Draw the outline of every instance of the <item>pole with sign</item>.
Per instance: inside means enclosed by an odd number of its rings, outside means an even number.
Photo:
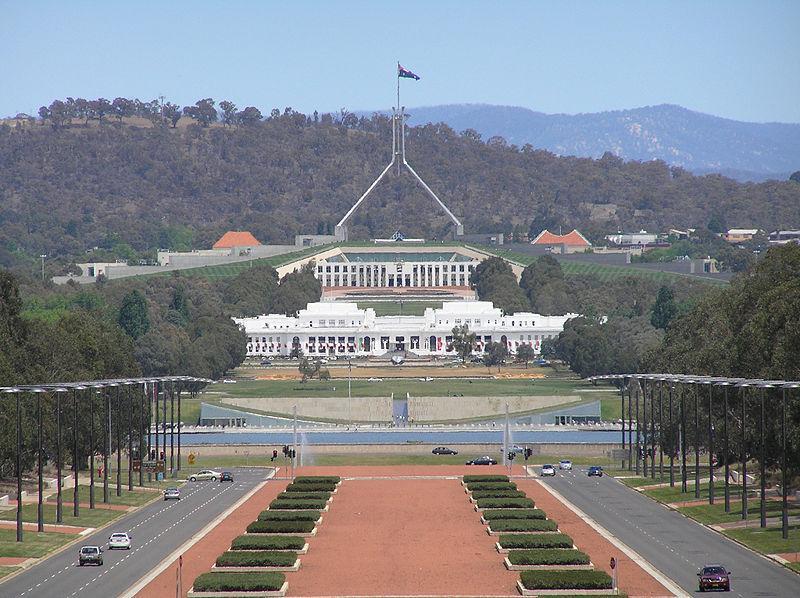
[[[617,585],[617,561],[615,557],[611,557],[610,562],[610,567],[612,571],[612,589],[616,591]]]

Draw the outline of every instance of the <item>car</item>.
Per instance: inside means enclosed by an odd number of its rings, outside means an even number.
[[[260,365],[263,367],[268,367],[272,366],[272,362],[268,360],[264,360],[260,362]]]
[[[551,476],[555,476],[556,472],[554,466],[550,464],[546,464],[542,466],[540,474],[542,477]]]
[[[225,384],[236,384],[237,382],[237,380],[231,379],[224,379],[223,382]]]
[[[508,448],[509,453],[510,452],[520,454],[524,453],[524,448],[518,445],[513,445]],[[502,454],[503,450],[502,447],[499,449]]]
[[[222,472],[220,479],[220,482],[224,482],[229,481],[227,482],[232,482],[234,481],[233,474],[230,472]]]
[[[123,532],[116,532],[111,534],[109,538],[108,545],[109,550],[118,549],[116,548],[122,549],[131,550],[131,537],[127,533]]]
[[[164,490],[164,500],[180,500],[180,490],[176,487],[171,487]]]
[[[572,470],[572,462],[569,460],[561,460],[559,463],[559,469],[564,470],[568,470],[566,471]]]
[[[457,455],[459,451],[446,447],[437,447],[432,450],[432,454],[441,455]]]
[[[713,589],[721,589],[724,591],[730,591],[730,578],[731,572],[723,565],[715,564],[717,565],[706,565],[696,574],[699,578],[699,591],[702,592]]]
[[[602,467],[598,466],[590,466],[587,473],[588,477],[594,477],[592,476],[601,477],[603,476],[603,472]]]
[[[367,379],[368,382],[383,382],[383,379],[381,378],[372,377]]]
[[[466,465],[496,465],[498,461],[488,456],[482,456],[466,462]]]
[[[207,480],[216,481],[220,478],[222,474],[213,470],[203,470],[195,474],[192,474],[188,479],[193,482],[198,481],[202,481]]]
[[[483,358],[479,356],[478,357],[474,357],[470,359],[470,362],[473,363],[483,363]]]
[[[88,545],[90,546],[82,546],[79,552],[79,566],[83,566],[85,564],[92,564],[101,565],[103,564],[102,549],[98,546]]]

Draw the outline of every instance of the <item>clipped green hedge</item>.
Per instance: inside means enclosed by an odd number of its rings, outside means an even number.
[[[290,499],[294,500],[303,499],[324,500],[326,501],[330,498],[331,494],[330,492],[282,492],[275,498],[280,499]]]
[[[509,477],[505,475],[464,475],[463,478],[464,483],[468,484],[474,482],[509,482]]]
[[[246,531],[249,533],[310,533],[314,528],[316,524],[312,521],[255,521],[247,526]]]
[[[336,485],[332,483],[293,483],[286,486],[284,491],[287,492],[327,492],[329,493],[335,491]]]
[[[484,498],[476,501],[479,508],[491,509],[500,508],[532,508],[536,505],[533,500],[529,498]]]
[[[279,591],[285,582],[285,574],[278,572],[208,572],[197,577],[193,584],[194,590],[207,592],[222,591]]]
[[[612,589],[612,578],[603,571],[580,570],[576,571],[564,570],[552,570],[550,571],[522,571],[520,575],[522,585],[528,590],[545,589]]]
[[[317,484],[321,483],[334,484],[338,484],[342,479],[338,476],[300,476],[295,478],[293,482],[296,484]]]
[[[467,489],[472,492],[487,490],[517,490],[517,485],[513,482],[473,482],[467,484]]]
[[[254,534],[241,535],[234,539],[231,545],[231,550],[300,550],[305,546],[306,542],[305,538],[299,537],[293,537],[275,536]]]
[[[518,550],[511,550],[508,555],[509,561],[514,565],[588,565],[590,562],[589,556],[578,550],[573,549],[547,548],[539,548],[541,549]]]
[[[573,540],[568,534],[511,534],[499,536],[498,542],[501,547],[507,549],[523,549],[546,548],[564,548],[571,549],[573,546]]]
[[[557,523],[552,520],[540,520],[518,519],[516,520],[494,520],[490,521],[490,527],[492,532],[514,532],[518,531],[523,532],[534,532],[557,531]]]
[[[487,520],[530,519],[546,519],[546,513],[540,509],[498,509],[496,510],[487,510],[482,513],[483,518]]]
[[[299,500],[277,499],[271,502],[269,506],[270,509],[281,510],[323,510],[326,505],[326,501],[322,500]]]
[[[487,498],[526,498],[526,493],[518,490],[482,490],[480,491],[476,491],[472,493],[472,498],[476,500]]]
[[[320,516],[320,512],[312,510],[304,511],[285,511],[265,510],[260,513],[257,520],[264,521],[316,521]]]
[[[228,551],[221,554],[216,560],[216,567],[264,567],[271,566],[290,567],[294,565],[297,559],[296,553],[290,552],[282,552],[260,551],[255,552],[245,551]]]

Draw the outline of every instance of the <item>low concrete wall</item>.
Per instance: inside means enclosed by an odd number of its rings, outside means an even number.
[[[296,404],[298,417],[313,419],[329,419],[343,421],[353,420],[358,422],[381,423],[392,422],[392,402],[391,397],[362,397],[349,399],[334,397],[317,397],[295,398],[278,397],[276,398],[228,398],[223,400],[224,404],[246,410],[251,410],[288,415],[292,413],[292,409]]]
[[[553,396],[483,397],[411,397],[408,401],[408,411],[412,422],[443,421],[458,419],[468,419],[486,417],[501,416],[505,415],[505,406],[508,402],[510,414],[535,410],[579,401],[580,397],[576,395],[557,395]]]

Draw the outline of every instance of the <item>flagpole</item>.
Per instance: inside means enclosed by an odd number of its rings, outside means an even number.
[[[400,64],[398,60],[397,67],[397,74],[396,72],[397,78],[397,110],[399,113],[400,107]]]

